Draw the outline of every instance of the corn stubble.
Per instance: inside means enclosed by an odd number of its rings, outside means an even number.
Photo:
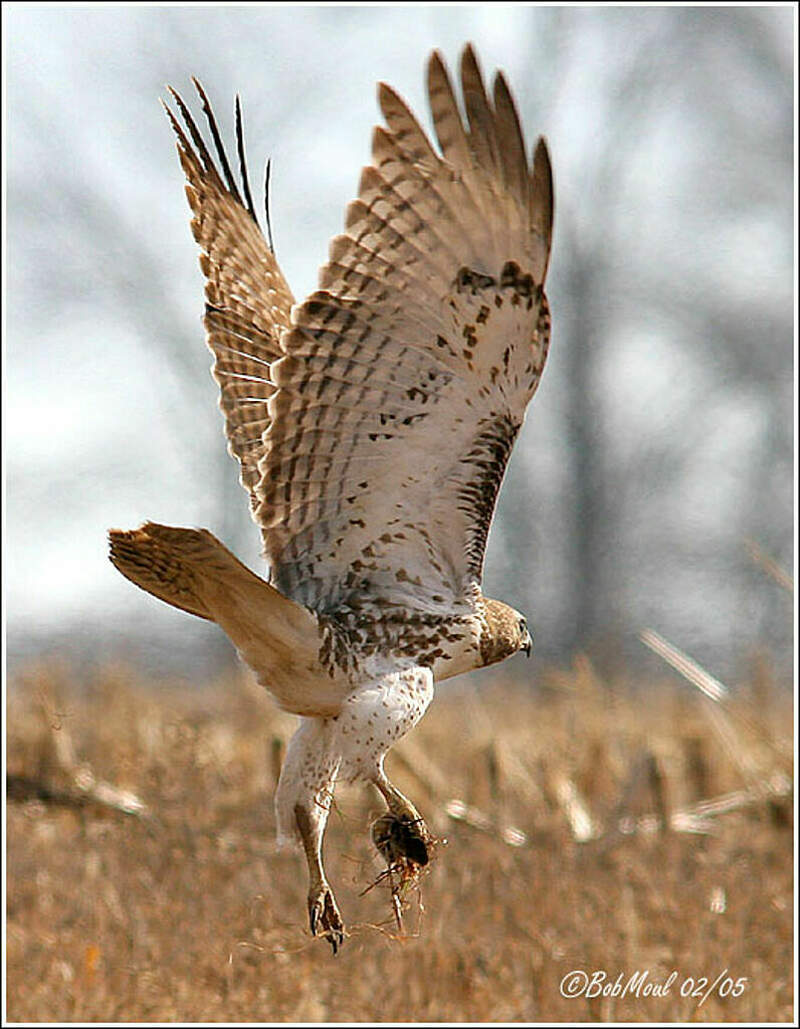
[[[307,934],[300,857],[275,849],[271,794],[282,748],[293,724],[244,678],[235,676],[200,690],[181,683],[139,681],[127,668],[107,668],[79,680],[58,664],[29,668],[9,681],[8,814],[7,1017],[15,1021],[584,1021],[778,1021],[792,1018],[792,716],[790,690],[772,683],[762,664],[752,683],[717,702],[674,677],[636,686],[602,680],[584,658],[571,668],[539,676],[539,688],[495,676],[440,693],[425,720],[387,759],[400,787],[412,792],[436,838],[415,855],[414,826],[389,825],[365,788],[338,789],[325,852],[351,932],[337,958]],[[645,968],[653,982],[679,972],[667,997],[564,998],[558,985],[572,969],[630,975]],[[715,977],[724,971],[748,981],[740,997],[710,995],[701,1007],[677,988],[686,977]]]

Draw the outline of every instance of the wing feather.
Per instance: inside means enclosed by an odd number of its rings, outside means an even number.
[[[435,132],[445,161],[449,162],[452,166],[466,168],[470,163],[470,152],[464,125],[449,75],[440,52],[434,51],[428,66],[428,92]]]
[[[538,245],[538,258],[537,267],[540,271],[542,282],[546,276],[550,255],[554,214],[554,194],[551,163],[544,139],[540,136],[535,147],[534,156],[529,185],[530,230],[532,238]]]
[[[462,56],[461,83],[467,122],[465,126],[442,58],[435,52],[428,68],[428,90],[440,156],[403,100],[386,85],[378,90],[386,126],[373,133],[373,164],[362,172],[358,198],[348,206],[344,234],[334,239],[316,291],[292,311],[292,325],[280,339],[285,355],[271,365],[272,393],[255,509],[276,586],[319,612],[401,606],[437,614],[469,599],[480,581],[487,534],[510,451],[545,362],[550,322],[543,290],[551,233],[552,187],[546,148],[541,140],[529,167],[516,111],[505,81],[499,76],[490,101],[471,47]]]
[[[467,45],[462,54],[461,65],[461,81],[469,128],[468,142],[473,155],[473,166],[481,171],[490,179],[495,178],[500,164],[499,149],[496,135],[495,116],[488,99],[481,74],[473,48]]]
[[[494,103],[497,116],[498,142],[506,188],[511,196],[521,198],[526,196],[529,173],[522,131],[514,103],[504,76],[499,72],[494,79]]]
[[[403,150],[416,164],[430,172],[434,172],[441,162],[433,149],[427,136],[402,98],[388,84],[380,83],[378,89],[379,103],[389,131]]]

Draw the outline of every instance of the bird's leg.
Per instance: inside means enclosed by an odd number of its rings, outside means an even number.
[[[422,818],[414,806],[387,778],[381,765],[372,780],[385,799],[389,813],[378,820],[373,828],[373,840],[391,868],[398,858],[407,858],[419,865],[426,865],[431,857],[429,848],[432,838]]]
[[[344,939],[344,925],[330,887],[325,876],[322,861],[322,842],[325,820],[311,817],[307,808],[298,803],[293,810],[307,860],[309,875],[308,907],[311,933],[315,936],[324,935],[331,945],[335,956]]]
[[[384,797],[389,811],[399,819],[405,819],[409,821],[422,821],[421,817],[409,800],[389,781],[381,767],[372,781]]]

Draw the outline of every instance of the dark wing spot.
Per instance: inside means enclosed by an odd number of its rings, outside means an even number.
[[[469,292],[474,296],[478,291],[496,286],[496,280],[490,276],[468,268],[469,267],[463,266],[456,275],[455,284],[458,293]]]

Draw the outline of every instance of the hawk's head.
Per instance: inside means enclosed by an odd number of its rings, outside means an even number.
[[[481,657],[484,666],[495,663],[524,650],[529,657],[533,646],[532,637],[528,629],[525,617],[505,603],[489,598],[484,598],[484,625],[480,642]]]

